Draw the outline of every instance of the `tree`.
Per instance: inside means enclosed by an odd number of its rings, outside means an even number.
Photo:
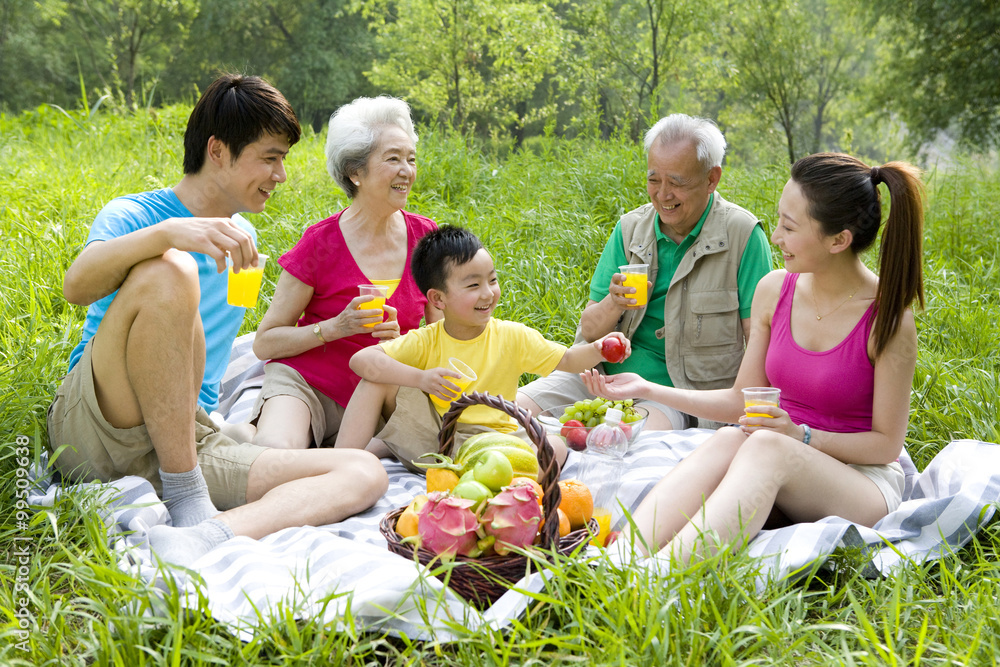
[[[365,7],[376,33],[377,58],[369,74],[372,83],[404,97],[423,114],[461,130],[495,131],[500,128],[514,129],[515,137],[527,124],[552,113],[551,107],[531,105],[541,83],[553,72],[563,47],[565,37],[549,6],[544,3],[512,0],[400,0],[391,14],[389,3],[374,0]]]
[[[600,131],[605,137],[616,127],[625,127],[631,136],[638,137],[652,119],[659,118],[669,105],[665,101],[669,87],[684,87],[688,75],[696,76],[695,38],[708,25],[709,3],[686,0],[590,0],[575,5],[569,16],[570,23],[576,31],[578,48],[568,76],[578,84],[579,92],[587,98],[591,112],[600,115]]]
[[[880,0],[875,4],[876,12],[890,24],[895,37],[887,49],[888,57],[880,58],[885,84],[877,90],[883,107],[900,113],[916,141],[931,140],[940,130],[955,130],[962,143],[970,147],[1000,146],[1000,77],[997,72],[1000,61],[1000,5],[994,0],[952,0],[945,2],[930,0],[908,0],[904,2]]]
[[[44,102],[67,104],[72,100],[79,86],[75,73],[75,65],[64,49],[60,48],[66,41],[63,28],[67,9],[67,0],[0,0],[0,109],[16,110],[35,106]]]
[[[754,113],[777,124],[783,133],[789,161],[794,162],[800,155],[821,151],[831,106],[857,86],[864,68],[864,56],[870,42],[861,28],[861,20],[838,5],[835,0],[760,0],[755,3],[741,3],[733,8],[728,57],[733,65],[733,75],[729,78],[728,93],[749,106]]]
[[[165,69],[175,50],[183,48],[188,26],[200,10],[200,0],[78,0],[71,4],[71,15],[87,48],[90,66],[105,88],[121,91],[128,106],[134,105],[137,79],[142,73],[155,77]]]
[[[190,27],[189,42],[199,47],[180,52],[165,75],[161,89],[167,96],[194,97],[223,70],[264,76],[282,92],[292,105],[301,121],[319,129],[337,107],[373,90],[362,73],[370,68],[374,52],[373,37],[368,31],[366,20],[351,9],[349,0],[202,0],[201,12]]]

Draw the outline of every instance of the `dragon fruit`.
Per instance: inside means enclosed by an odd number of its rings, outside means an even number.
[[[470,509],[476,501],[456,497],[443,492],[434,492],[428,495],[428,499],[418,514],[418,533],[420,546],[428,549],[438,555],[444,560],[452,560],[457,555],[477,557],[481,553],[477,545],[479,538],[477,531],[480,525],[479,517]]]
[[[538,531],[538,525],[542,518],[542,512],[533,489],[525,485],[509,486],[488,501],[481,520],[486,533],[495,537],[494,550],[501,556],[507,555],[512,548],[524,548],[532,543]]]

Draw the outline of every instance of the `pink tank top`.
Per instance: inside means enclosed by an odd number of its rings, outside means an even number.
[[[868,342],[874,319],[874,302],[848,336],[831,350],[817,352],[804,349],[793,340],[791,329],[791,313],[794,291],[799,274],[789,273],[784,280],[772,320],[770,339],[766,355],[765,370],[771,385],[781,389],[780,403],[795,424],[805,423],[822,431],[848,433],[871,431],[874,384],[874,368],[868,357]]]

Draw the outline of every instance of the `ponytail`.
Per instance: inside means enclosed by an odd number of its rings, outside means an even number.
[[[853,232],[852,251],[860,254],[875,242],[881,221],[881,200],[878,183],[885,183],[890,194],[890,209],[883,233],[879,254],[880,277],[874,305],[877,313],[873,332],[876,357],[882,353],[898,329],[905,310],[917,299],[924,306],[924,296],[922,280],[923,188],[917,168],[905,162],[891,162],[881,166],[869,167],[859,160],[845,154],[820,153],[801,158],[792,166],[791,177],[801,188],[809,203],[809,215],[819,222],[825,234],[831,236],[845,230]]]
[[[923,210],[923,188],[917,168],[905,162],[891,162],[879,167],[873,167],[871,171],[873,184],[876,188],[880,180],[887,186],[890,198],[890,207],[879,251],[879,281],[875,301],[878,315],[874,327],[875,356],[880,355],[897,331],[905,310],[918,298],[921,309],[924,305],[922,264]]]

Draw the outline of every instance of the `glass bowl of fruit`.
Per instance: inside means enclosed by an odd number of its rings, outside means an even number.
[[[628,443],[632,444],[642,431],[648,417],[647,408],[633,406],[633,399],[615,401],[599,398],[578,401],[573,404],[558,406],[541,412],[537,418],[548,433],[562,436],[568,447],[576,451],[583,451],[586,447],[586,439],[591,429],[604,421],[604,416],[608,409],[613,407],[623,411],[622,426],[628,438]]]

